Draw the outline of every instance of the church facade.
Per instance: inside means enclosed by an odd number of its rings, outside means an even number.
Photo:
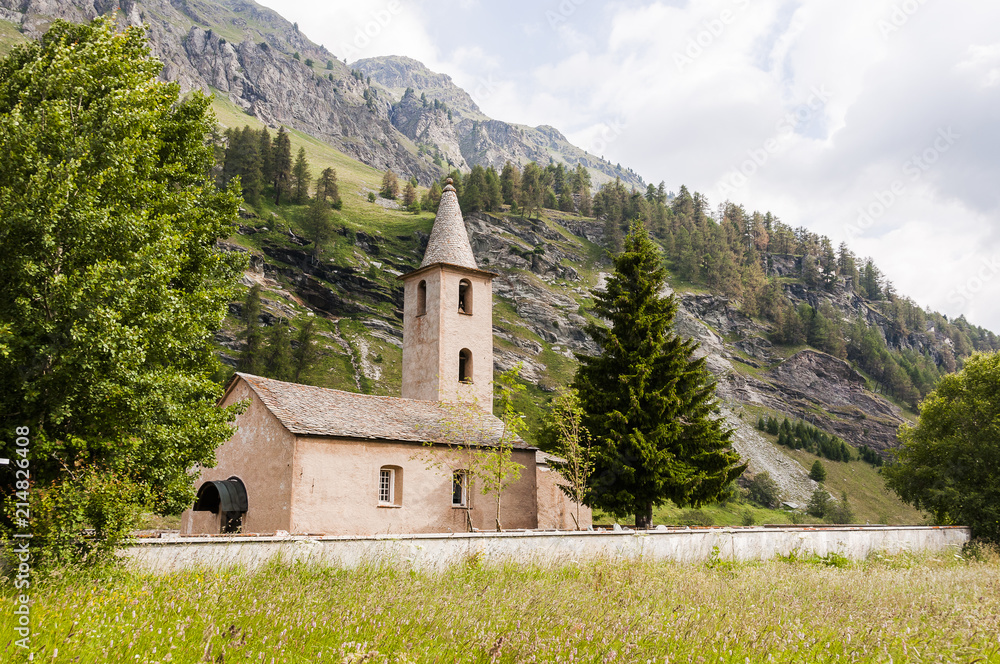
[[[201,469],[197,503],[183,515],[181,533],[276,532],[340,535],[465,532],[471,529],[496,529],[495,495],[481,494],[471,471],[474,450],[489,450],[502,436],[502,423],[493,416],[492,273],[477,268],[453,185],[445,188],[424,258],[418,269],[400,277],[404,286],[402,397],[374,396],[289,383],[237,372],[219,405],[248,402],[247,410],[238,417],[234,436],[216,451],[216,467]],[[560,491],[561,477],[550,467],[549,456],[519,440],[513,444],[512,459],[521,466],[520,476],[502,495],[501,523],[504,529],[575,529],[576,505]],[[580,519],[583,529],[591,525],[591,511],[584,506]],[[475,434],[458,436],[458,429]]]

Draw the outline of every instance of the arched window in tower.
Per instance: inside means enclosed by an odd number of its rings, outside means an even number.
[[[417,316],[426,315],[427,288],[425,280],[421,280],[418,285],[417,290]]]
[[[459,286],[459,295],[458,312],[470,315],[473,313],[472,308],[473,302],[472,283],[467,279],[461,279]]]
[[[463,383],[472,383],[472,374],[473,363],[471,351],[467,349],[462,349],[459,354],[459,381]]]

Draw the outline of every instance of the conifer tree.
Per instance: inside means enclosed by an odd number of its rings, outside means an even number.
[[[330,217],[329,207],[318,194],[310,203],[302,222],[303,229],[306,233],[308,238],[313,242],[313,256],[318,259],[324,247],[329,240],[333,233],[333,226]]]
[[[317,183],[316,198],[320,199],[324,204],[328,204],[332,207],[339,210],[343,204],[340,197],[336,171],[331,166],[322,171]]]
[[[305,204],[309,199],[308,193],[311,176],[304,148],[300,148],[292,172],[293,192],[295,204]]]
[[[242,319],[244,327],[239,336],[244,342],[244,347],[240,355],[237,366],[242,371],[257,375],[261,374],[264,369],[264,337],[259,318],[261,314],[261,301],[260,296],[261,288],[259,284],[255,284],[248,292],[243,302]]]
[[[511,205],[515,203],[520,189],[520,173],[517,167],[508,160],[502,170],[500,177],[500,184],[503,203],[507,205]]]
[[[286,381],[293,377],[294,371],[291,343],[291,333],[287,321],[280,319],[267,330],[267,338],[266,351],[264,359],[264,374],[268,377],[278,380]]]
[[[436,212],[439,205],[442,193],[442,189],[438,182],[434,182],[425,194],[421,202],[421,207],[424,209]]]
[[[383,178],[380,193],[382,197],[389,199],[396,199],[399,194],[399,185],[397,175],[390,169],[385,172]]]
[[[275,191],[275,204],[280,205],[281,194],[289,192],[292,164],[290,139],[285,129],[281,127],[273,143],[272,158],[272,166],[273,183]]]
[[[660,255],[641,222],[635,222],[624,244],[624,251],[614,258],[615,270],[604,291],[595,291],[595,314],[610,322],[610,329],[592,322],[585,328],[601,349],[600,356],[582,356],[574,383],[586,414],[584,424],[592,435],[595,468],[589,483],[588,503],[619,517],[635,514],[637,528],[651,528],[653,507],[671,499],[678,506],[702,504],[720,497],[729,483],[744,471],[737,454],[730,449],[731,432],[713,414],[716,407],[713,381],[702,359],[691,359],[697,343],[681,339],[671,328],[677,305],[673,296],[661,297],[666,278]]]
[[[293,374],[292,378],[294,382],[300,382],[305,377],[317,358],[318,352],[315,340],[316,331],[315,319],[311,318],[300,327],[296,336],[296,344],[292,353]]]
[[[258,153],[260,160],[260,166],[263,183],[271,183],[274,181],[273,156],[273,148],[271,138],[267,127],[260,129],[258,141]]]
[[[416,202],[418,197],[416,189],[413,183],[408,180],[403,191],[403,205],[408,208],[409,208]]]

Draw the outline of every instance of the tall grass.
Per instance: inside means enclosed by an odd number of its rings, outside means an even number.
[[[617,561],[588,562],[549,569],[513,563],[488,565],[475,558],[438,573],[375,565],[352,570],[312,565],[272,564],[254,573],[238,568],[160,575],[121,570],[55,575],[34,590],[35,662],[503,662],[570,661],[605,662],[1000,661],[1000,557],[992,553],[977,561],[958,556],[873,558],[857,564],[838,557],[737,564],[711,560],[703,565]],[[9,613],[0,629],[0,660],[19,661]],[[4,600],[10,608],[12,595],[8,581]]]

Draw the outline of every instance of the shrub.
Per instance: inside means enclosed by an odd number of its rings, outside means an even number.
[[[812,516],[820,518],[825,517],[830,507],[830,496],[828,492],[822,488],[818,488],[812,494],[808,503],[806,511]]]
[[[831,504],[824,518],[828,523],[837,524],[848,524],[854,522],[855,516],[848,500],[846,492],[842,492],[840,501],[836,503]]]
[[[771,477],[766,470],[754,476],[747,484],[748,499],[753,502],[761,506],[769,508],[776,507],[780,502],[780,489],[777,484]]]

